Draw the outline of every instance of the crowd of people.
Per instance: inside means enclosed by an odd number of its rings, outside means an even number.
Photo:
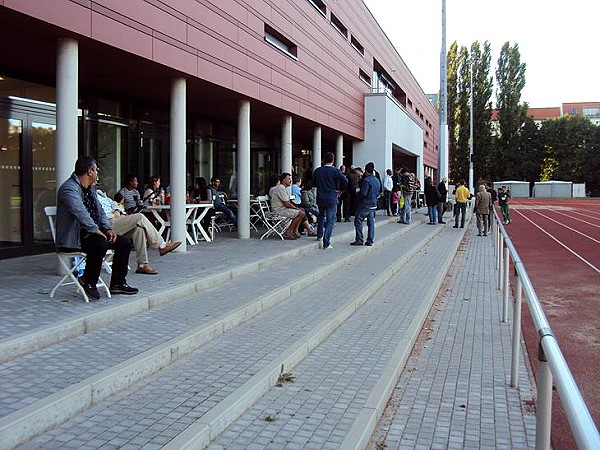
[[[96,287],[103,259],[108,249],[114,249],[113,266],[110,287],[111,294],[135,294],[139,290],[128,285],[126,279],[130,249],[136,250],[138,274],[156,275],[158,271],[149,265],[147,248],[157,248],[161,257],[176,249],[182,242],[165,242],[149,219],[141,211],[146,207],[170,203],[169,191],[162,188],[159,175],[152,176],[141,195],[137,175],[126,175],[124,187],[111,198],[97,186],[99,181],[96,160],[86,156],[78,159],[72,176],[62,184],[58,193],[56,246],[61,251],[81,250],[87,254],[87,262],[80,283],[89,297],[94,301],[100,298]],[[332,235],[335,222],[350,222],[354,216],[355,238],[351,246],[373,245],[375,237],[375,214],[378,209],[385,210],[388,216],[399,216],[398,223],[411,224],[412,208],[418,201],[416,197],[421,188],[420,180],[407,168],[387,169],[382,179],[371,161],[363,168],[352,165],[348,169],[343,165],[336,167],[333,153],[326,152],[321,167],[305,172],[305,180],[296,174],[282,173],[269,192],[272,211],[291,220],[282,235],[285,240],[298,240],[302,235],[315,236],[325,250],[332,249]],[[478,236],[488,236],[492,206],[498,201],[505,225],[511,223],[508,207],[511,192],[503,185],[496,193],[489,183],[478,186],[473,208],[477,219]],[[215,176],[208,183],[204,177],[197,177],[186,195],[188,203],[212,203],[215,212],[223,215],[233,228],[237,228],[237,216],[228,204],[227,193],[221,189],[221,180]],[[448,197],[445,177],[436,186],[431,177],[426,177],[424,183],[424,195],[430,225],[445,224],[443,219]],[[467,204],[473,197],[462,178],[454,191],[454,229],[465,226]],[[366,240],[363,231],[365,221],[367,225]]]

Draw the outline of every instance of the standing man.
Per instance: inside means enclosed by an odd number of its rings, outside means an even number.
[[[390,216],[392,215],[391,203],[391,199],[393,187],[394,183],[393,184],[392,174],[393,174],[391,169],[387,169],[383,179],[383,187],[384,201],[387,215]]]
[[[459,215],[462,214],[462,216],[460,228],[464,228],[466,212],[466,208],[467,202],[470,198],[470,194],[469,190],[465,185],[465,181],[466,180],[462,179],[459,181],[459,185],[455,192],[455,197],[456,201],[455,208],[455,224],[452,228],[458,228]]]
[[[476,213],[477,224],[478,232],[478,236],[487,236],[489,228],[489,216],[491,201],[491,196],[486,190],[485,185],[480,185],[477,193],[475,199],[474,209]]]
[[[443,221],[443,216],[445,209],[445,205],[447,201],[447,189],[446,184],[447,178],[444,177],[440,182],[437,189],[440,194],[440,200],[438,204],[438,215],[437,219],[439,224],[444,224],[447,223]]]
[[[498,193],[498,201],[503,217],[503,224],[507,224],[511,223],[509,212],[508,202],[511,197],[510,192],[505,186],[502,186]]]
[[[331,245],[331,237],[336,216],[337,203],[339,194],[347,187],[348,181],[345,175],[337,168],[333,166],[334,162],[334,154],[328,151],[324,156],[324,165],[316,169],[313,174],[313,184],[317,190],[317,203],[319,211],[317,234],[317,240],[323,239],[322,246],[324,250],[333,248]]]
[[[368,162],[365,167],[365,172],[360,183],[360,189],[357,194],[358,200],[358,207],[354,223],[355,227],[355,240],[349,245],[358,246],[366,245],[371,247],[374,241],[375,229],[375,214],[377,207],[377,201],[381,187],[379,180],[374,175],[374,162]],[[367,241],[363,240],[363,222],[367,221],[368,232]]]
[[[84,251],[87,255],[85,271],[79,281],[88,296],[93,301],[100,300],[100,295],[96,286],[100,275],[102,262],[109,248],[115,251],[113,260],[112,273],[109,290],[111,294],[121,294],[132,295],[137,293],[138,289],[129,286],[126,281],[131,244],[128,239],[117,235],[113,230],[98,200],[96,192],[97,170],[97,165],[94,159],[88,156],[83,156],[76,161],[75,170],[71,177],[64,182],[59,189],[57,197],[57,217],[56,246],[61,251]]]
[[[400,218],[398,221],[398,223],[410,224],[411,220],[411,203],[412,197],[415,191],[415,180],[416,178],[414,174],[409,172],[408,168],[404,167],[401,171],[401,188],[404,201],[404,206],[402,210]]]

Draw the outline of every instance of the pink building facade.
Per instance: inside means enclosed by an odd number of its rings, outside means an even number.
[[[242,199],[267,192],[273,177],[284,170],[301,174],[319,165],[323,151],[334,151],[337,163],[362,165],[373,160],[379,172],[405,164],[420,175],[435,174],[437,167],[438,114],[401,58],[361,0],[338,2],[315,0],[284,1],[264,0],[169,0],[0,0],[0,150],[0,259],[47,250],[52,246],[42,207],[53,203],[56,189],[71,172],[77,155],[88,154],[98,159],[103,187],[111,194],[118,190],[126,173],[136,173],[142,185],[156,173],[179,199],[196,177],[219,176],[232,195]],[[249,237],[249,229],[240,226],[240,238]],[[173,210],[182,208],[176,199]]]

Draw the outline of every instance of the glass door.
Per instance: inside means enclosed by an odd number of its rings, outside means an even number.
[[[33,193],[33,240],[35,244],[52,242],[52,237],[44,210],[45,206],[55,205],[57,188],[56,171],[56,153],[55,142],[56,126],[53,120],[36,118],[31,120],[30,130],[31,134],[32,181]]]
[[[23,244],[23,191],[22,156],[23,134],[23,118],[0,116],[0,247],[5,248]]]

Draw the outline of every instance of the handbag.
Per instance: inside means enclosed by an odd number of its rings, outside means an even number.
[[[405,203],[404,196],[400,196],[399,199],[398,203],[399,207],[399,208],[403,208]]]

